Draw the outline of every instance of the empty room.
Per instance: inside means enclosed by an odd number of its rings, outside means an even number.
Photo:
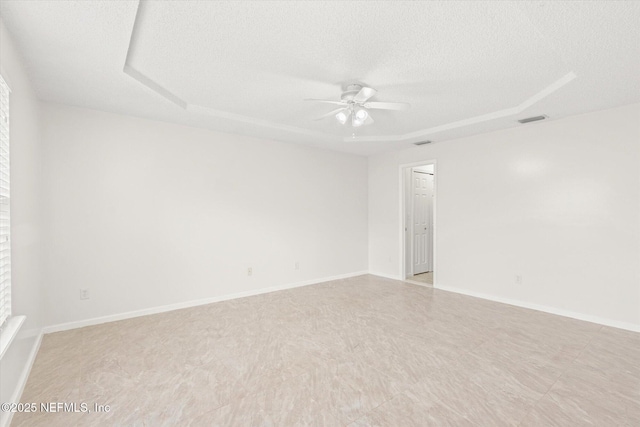
[[[340,1],[0,0],[0,427],[139,426],[345,427],[504,426],[640,426],[640,1]]]

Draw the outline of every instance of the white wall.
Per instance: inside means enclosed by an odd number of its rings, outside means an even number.
[[[28,356],[36,342],[35,335],[42,325],[40,250],[41,240],[40,215],[41,211],[40,174],[39,104],[29,82],[19,54],[15,49],[11,38],[0,20],[0,71],[11,88],[10,105],[11,185],[12,281],[12,310],[14,315],[26,315],[26,320],[19,335],[13,342],[0,362],[0,402],[9,402],[19,384],[19,377],[28,365]],[[0,414],[0,426],[4,421],[4,414]]]
[[[521,127],[374,156],[369,159],[369,254],[370,270],[384,275],[400,277],[400,181],[399,165],[433,159],[437,161],[437,196],[436,286],[447,287],[482,296],[535,306],[637,329],[640,321],[640,104],[552,121],[525,125]],[[515,285],[515,275],[523,276],[523,285]]]
[[[221,296],[367,270],[367,158],[284,143],[212,132],[206,130],[59,105],[44,105],[43,112],[46,253],[45,268],[48,325],[53,325],[192,300]],[[89,288],[90,300],[79,300],[79,289]],[[247,277],[247,267],[253,267],[253,276]],[[295,261],[300,261],[300,270],[294,270]]]

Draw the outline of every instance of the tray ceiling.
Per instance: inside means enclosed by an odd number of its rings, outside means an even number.
[[[634,24],[640,16],[640,7],[634,2],[187,2],[180,1],[144,2],[30,2],[2,1],[0,15],[21,48],[40,97],[46,100],[210,128],[220,131],[300,143],[365,154],[402,147],[424,138],[438,141],[518,125],[516,119],[545,113],[553,118],[640,101],[640,33]],[[346,85],[355,81],[379,90],[373,100],[411,103],[412,107],[408,112],[371,111],[375,124],[357,129],[337,124],[332,118],[313,120],[333,108],[303,101],[307,98],[338,98]]]

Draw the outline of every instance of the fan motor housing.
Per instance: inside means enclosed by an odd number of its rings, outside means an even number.
[[[352,101],[356,94],[362,89],[362,85],[358,84],[351,84],[346,87],[346,90],[342,93],[341,98],[342,101]]]

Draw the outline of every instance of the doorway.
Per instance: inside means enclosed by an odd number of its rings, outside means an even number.
[[[435,162],[427,162],[422,164],[406,165],[401,168],[402,178],[402,214],[403,222],[402,227],[403,245],[403,277],[408,281],[419,284],[433,287],[435,271],[435,183],[436,175]]]

